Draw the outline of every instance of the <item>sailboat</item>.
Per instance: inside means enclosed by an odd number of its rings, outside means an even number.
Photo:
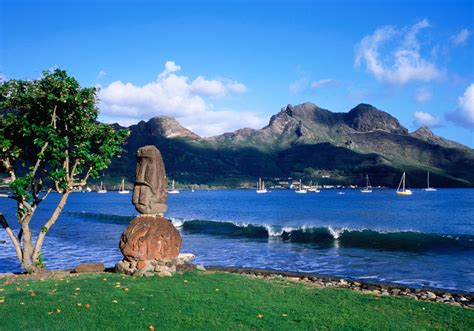
[[[179,194],[180,192],[179,190],[175,189],[175,182],[176,181],[172,180],[172,185],[171,190],[166,193],[171,194]]]
[[[194,187],[194,185],[192,185],[191,190],[191,192],[195,192]]]
[[[413,194],[411,190],[407,188],[406,187],[406,176],[405,171],[402,176],[401,180],[397,189],[396,194],[401,195],[411,195]]]
[[[435,188],[430,187],[429,180],[429,174],[430,174],[428,170],[427,175],[427,187],[424,189],[423,190],[427,192],[433,192],[438,190]]]
[[[120,194],[129,194],[130,191],[129,190],[125,190],[125,187],[124,180],[123,178],[118,192]]]
[[[295,189],[295,193],[302,194],[306,194],[307,192],[307,190],[305,189],[303,189],[302,184],[302,182],[300,178],[299,187],[296,191]]]
[[[366,174],[366,187],[361,190],[362,193],[372,193],[372,186],[370,184],[368,174]]]
[[[107,192],[107,191],[103,185],[103,183],[101,180],[100,189],[96,192],[102,194],[108,193]]]
[[[257,186],[256,193],[260,194],[267,193],[267,189],[266,191],[264,180],[263,182],[261,179],[260,177],[257,183]]]
[[[318,183],[317,182],[315,186],[312,185],[312,181],[311,180],[310,185],[307,191],[310,192],[312,192],[319,193],[320,191],[318,187]]]

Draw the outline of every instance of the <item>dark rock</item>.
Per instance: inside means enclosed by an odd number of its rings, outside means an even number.
[[[400,125],[398,120],[389,114],[367,104],[360,104],[346,114],[346,121],[350,127],[358,131],[367,132],[378,130],[384,131],[397,134],[407,134],[408,130]]]
[[[92,263],[90,264],[81,264],[75,267],[73,271],[77,273],[86,273],[99,272],[103,272],[105,269],[105,267],[103,263]]]

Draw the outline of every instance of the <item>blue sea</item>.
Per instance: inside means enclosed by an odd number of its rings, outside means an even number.
[[[370,194],[348,189],[341,191],[327,189],[319,193],[297,194],[289,190],[277,190],[264,194],[257,194],[252,190],[211,190],[183,191],[179,194],[168,196],[168,210],[166,214],[181,232],[183,239],[182,251],[196,254],[195,262],[207,266],[229,266],[279,270],[328,275],[373,282],[397,283],[413,287],[427,287],[461,291],[474,292],[474,189],[441,189],[436,192],[414,191],[413,196],[397,196],[393,190],[379,189]],[[132,217],[138,215],[131,202],[131,195],[120,195],[114,191],[106,194],[88,193],[73,193],[58,221],[47,235],[42,254],[48,269],[72,268],[80,263],[102,262],[111,267],[122,258],[118,247],[119,239]],[[7,244],[0,244],[0,272],[16,272],[21,270],[6,233],[0,228],[0,240],[6,240]],[[37,232],[50,214],[60,195],[51,195],[39,208],[32,223]],[[15,202],[0,198],[0,208],[15,229]]]

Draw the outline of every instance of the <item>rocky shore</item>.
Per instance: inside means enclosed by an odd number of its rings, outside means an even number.
[[[267,270],[244,268],[220,267],[206,267],[206,271],[215,271],[235,273],[246,275],[260,279],[266,279],[279,278],[291,281],[308,283],[313,286],[322,288],[326,287],[331,288],[347,288],[359,292],[379,296],[393,296],[413,298],[414,300],[427,301],[448,304],[465,308],[474,309],[474,298],[472,294],[466,293],[459,293],[449,292],[437,289],[411,288],[399,285],[390,284],[370,283],[345,279],[341,278],[297,273]]]

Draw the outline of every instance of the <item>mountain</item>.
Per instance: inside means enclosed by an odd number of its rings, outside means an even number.
[[[438,145],[449,148],[453,148],[466,149],[467,147],[463,145],[453,141],[445,139],[441,137],[434,135],[432,131],[427,127],[426,126],[422,126],[411,134],[412,136],[417,138],[428,142],[433,144]]]
[[[344,146],[350,143],[355,134],[368,133],[376,131],[382,131],[394,134],[407,134],[408,130],[402,127],[396,118],[367,104],[361,104],[346,113],[334,113],[328,110],[320,108],[310,102],[295,106],[289,105],[271,118],[269,124],[261,130],[244,129],[214,137],[207,140],[216,146],[257,146],[264,149],[271,148],[277,150],[281,150],[297,144],[311,144],[329,142],[337,146]]]
[[[133,181],[136,149],[147,144],[156,145],[163,154],[168,176],[181,182],[234,185],[252,181],[257,177],[299,178],[321,182],[362,184],[367,172],[375,185],[396,185],[403,171],[407,172],[412,186],[425,186],[426,171],[430,171],[432,184],[438,186],[474,186],[474,151],[466,146],[434,135],[428,128],[423,127],[410,134],[395,117],[368,104],[360,104],[346,113],[335,113],[310,103],[304,103],[296,106],[288,105],[270,119],[269,124],[260,130],[246,128],[212,137],[203,138],[183,127],[174,119],[169,117],[156,117],[129,127],[131,134],[124,147],[125,151],[121,158],[114,160],[106,176],[112,177],[123,176]],[[323,174],[331,178],[322,179]]]

